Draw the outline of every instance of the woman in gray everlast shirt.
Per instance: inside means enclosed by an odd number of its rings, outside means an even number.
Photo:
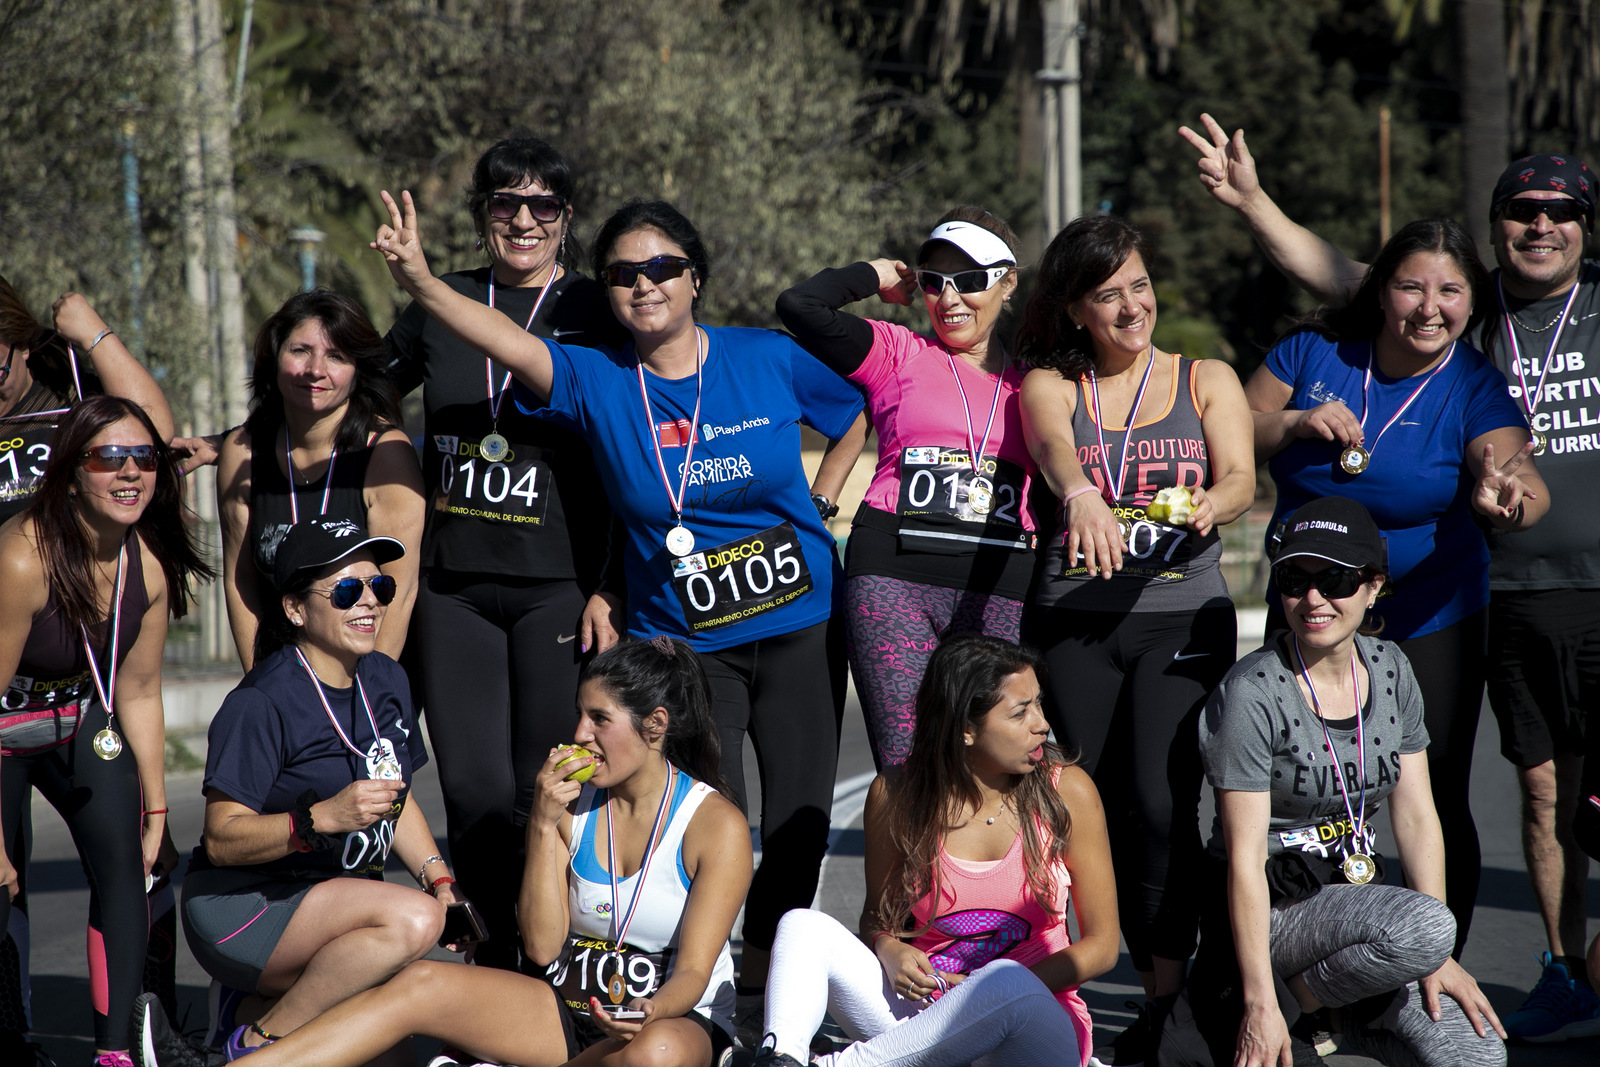
[[[1429,786],[1422,699],[1410,666],[1394,644],[1362,630],[1369,611],[1386,581],[1386,549],[1366,508],[1347,498],[1326,497],[1306,503],[1288,519],[1273,571],[1289,628],[1234,666],[1207,704],[1199,737],[1206,773],[1217,794],[1218,816],[1210,847],[1214,860],[1226,862],[1226,914],[1230,916],[1243,1002],[1234,1060],[1241,1067],[1275,1064],[1291,1039],[1286,1015],[1332,1007],[1344,1050],[1389,1063],[1485,1067],[1506,1062],[1499,1021],[1474,980],[1450,956],[1456,924],[1444,903],[1443,841]],[[1413,890],[1385,882],[1370,822],[1385,798],[1405,878]]]

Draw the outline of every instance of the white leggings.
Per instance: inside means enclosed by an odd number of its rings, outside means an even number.
[[[1012,1064],[1080,1066],[1081,1058],[1072,1019],[1048,988],[1028,969],[1013,961],[997,960],[972,973],[929,1007],[910,1002],[894,993],[876,956],[854,935],[827,914],[810,910],[791,910],[782,917],[774,944],[766,994],[766,1023],[778,1050],[805,1064],[810,1059],[810,1040],[828,1012],[857,1045],[815,1061],[830,1067],[941,1067],[965,1064]]]

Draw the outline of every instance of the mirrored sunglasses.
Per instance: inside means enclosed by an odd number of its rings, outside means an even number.
[[[1303,597],[1313,585],[1323,597],[1330,599],[1343,599],[1354,595],[1366,582],[1362,569],[1339,565],[1333,565],[1321,571],[1313,573],[1291,563],[1283,563],[1273,567],[1274,580],[1280,594],[1291,597]]]
[[[103,445],[81,452],[79,458],[85,470],[100,473],[120,472],[128,458],[132,458],[138,470],[151,473],[157,469],[158,457],[155,448],[150,445],[127,446],[119,445]]]
[[[604,274],[607,284],[614,287],[632,287],[641,274],[654,284],[658,285],[670,279],[679,277],[686,271],[692,270],[693,264],[688,258],[677,256],[659,256],[640,262],[617,262],[607,265]]]
[[[327,595],[335,609],[346,610],[357,604],[361,598],[363,587],[370,586],[377,601],[382,605],[389,605],[396,595],[397,585],[394,577],[380,574],[367,579],[349,577],[338,580],[328,590],[311,590],[322,595]]]
[[[560,197],[547,194],[528,195],[500,192],[490,193],[487,203],[487,210],[490,217],[504,221],[513,220],[523,206],[527,207],[534,221],[550,224],[562,216],[566,202]]]
[[[957,293],[966,294],[986,291],[998,283],[1011,269],[1008,264],[948,274],[920,268],[916,271],[917,284],[926,295],[937,296],[941,294],[946,284],[952,285]]]

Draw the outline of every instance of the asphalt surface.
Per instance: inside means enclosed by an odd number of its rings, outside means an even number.
[[[1542,928],[1525,874],[1519,843],[1517,787],[1511,768],[1498,754],[1498,731],[1486,707],[1479,733],[1471,803],[1482,843],[1484,873],[1474,924],[1463,961],[1502,1015],[1516,1009],[1539,974],[1537,955],[1543,946]],[[30,874],[33,1006],[36,1035],[61,1067],[87,1063],[92,1055],[92,1031],[84,941],[87,889],[68,831],[47,803],[35,796],[33,807],[35,836]],[[846,715],[835,802],[833,840],[816,904],[853,928],[862,900],[862,842],[860,812],[872,768],[859,709],[852,696]],[[1114,970],[1082,990],[1095,1017],[1097,1042],[1103,1042],[1133,1018],[1127,1003],[1143,997],[1125,953]],[[176,841],[185,850],[198,838],[202,817],[199,774],[189,773],[169,777],[170,824]],[[1511,1046],[1508,1056],[1512,1067],[1575,1067],[1600,1063],[1600,1037],[1551,1046]],[[177,964],[181,1023],[188,1030],[204,1028],[207,979],[180,939]],[[412,790],[440,834],[444,821],[437,781],[430,765],[417,775]],[[1587,915],[1600,919],[1600,880],[1590,874]],[[1373,1061],[1335,1054],[1328,1060],[1337,1067],[1356,1067]],[[391,869],[389,879],[409,884],[409,874]],[[752,758],[747,751],[747,780],[757,781]],[[204,739],[190,741],[199,751]]]

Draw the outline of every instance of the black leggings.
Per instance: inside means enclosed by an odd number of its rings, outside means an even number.
[[[26,869],[26,827],[29,789],[35,786],[65,821],[77,847],[89,886],[88,953],[96,1048],[110,1050],[129,1049],[132,1004],[140,992],[147,950],[149,920],[141,844],[142,796],[135,759],[127,747],[115,760],[102,760],[92,752],[92,739],[106,724],[106,714],[97,704],[86,713],[76,736],[69,742],[35,755],[0,757],[0,813],[7,856],[21,875]],[[0,891],[0,931],[9,921],[10,903]]]
[[[1429,738],[1427,752],[1432,794],[1442,827],[1445,853],[1446,896],[1457,925],[1454,955],[1459,959],[1469,931],[1481,876],[1481,857],[1478,836],[1470,805],[1470,775],[1485,686],[1487,650],[1485,611],[1479,611],[1449,626],[1426,635],[1394,640],[1412,666],[1424,703],[1424,719]],[[1280,609],[1268,608],[1267,635],[1287,627]]]
[[[747,732],[753,744],[762,786],[762,859],[747,896],[742,938],[759,949],[770,949],[783,912],[810,906],[817,890],[821,863],[827,848],[846,677],[843,625],[830,620],[790,633],[765,638],[701,655],[711,687],[714,717],[719,729],[722,774],[744,805],[743,744]]]
[[[1103,799],[1115,864],[1123,933],[1136,969],[1151,970],[1153,956],[1183,961],[1194,951],[1198,919],[1193,877],[1201,856],[1198,814],[1202,770],[1198,752],[1198,719],[1207,698],[1236,659],[1236,623],[1233,605],[1222,600],[1192,612],[1113,613],[1062,609],[1037,611],[1026,628],[1028,639],[1042,650],[1046,666],[1046,714],[1059,742],[1094,779]]]
[[[537,775],[552,747],[571,741],[576,721],[575,700],[581,653],[578,632],[586,599],[573,580],[525,580],[489,575],[452,575],[429,569],[420,583],[410,644],[421,671],[421,697],[444,798],[453,871],[485,923],[491,939],[477,947],[476,963],[516,970],[519,940],[515,913],[524,867],[524,826],[535,797]]]

